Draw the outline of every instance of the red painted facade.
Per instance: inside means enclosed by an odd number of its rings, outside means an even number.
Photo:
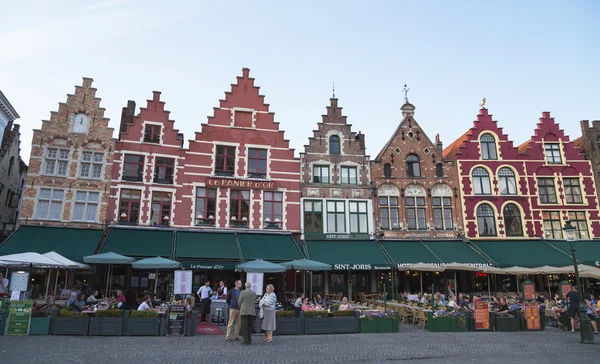
[[[468,238],[489,239],[505,238],[509,239],[532,238],[564,239],[562,228],[566,220],[575,220],[580,239],[600,237],[600,218],[592,168],[590,164],[554,121],[549,112],[544,112],[531,138],[516,148],[486,109],[482,107],[472,128],[444,150],[444,158],[456,160],[461,190],[465,233]]]

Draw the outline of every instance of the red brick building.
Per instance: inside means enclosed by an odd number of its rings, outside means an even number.
[[[460,180],[462,203],[464,207],[463,220],[467,237],[481,239],[516,239],[531,238],[564,239],[562,228],[566,220],[571,220],[577,228],[579,239],[587,239],[600,236],[600,221],[594,176],[591,165],[554,121],[549,112],[543,112],[532,137],[517,148],[493,119],[486,108],[482,108],[470,129],[444,150],[444,158],[456,161]]]

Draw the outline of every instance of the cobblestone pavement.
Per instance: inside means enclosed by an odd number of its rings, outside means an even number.
[[[316,336],[275,337],[273,344],[264,344],[264,336],[253,336],[254,344],[246,348],[235,342],[225,342],[222,335],[204,335],[193,337],[113,337],[109,338],[53,336],[11,337],[0,336],[0,363],[34,363],[38,364],[71,363],[200,363],[205,362],[220,363],[345,363],[400,363],[408,361],[419,363],[438,363],[442,361],[450,363],[507,363],[530,362],[561,363],[579,360],[590,362],[596,361],[600,352],[600,345],[584,345],[578,343],[579,335],[553,330],[541,332],[489,333],[428,333],[409,329],[398,334],[368,334]]]

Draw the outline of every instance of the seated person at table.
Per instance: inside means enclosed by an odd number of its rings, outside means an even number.
[[[498,298],[497,297],[493,297],[490,307],[493,310],[498,310],[499,306],[500,306],[500,302]]]
[[[520,300],[514,300],[512,304],[509,307],[509,313],[515,315],[517,315],[520,311],[523,308],[521,307],[522,301]]]
[[[184,300],[184,304],[186,308],[186,312],[192,312],[192,307],[191,298],[185,298]]]
[[[303,294],[297,298],[294,304],[294,308],[297,310],[301,310],[302,309],[302,305],[304,298],[305,300],[305,295]]]
[[[348,302],[347,296],[342,298],[342,302],[340,305],[338,309],[340,311],[352,311],[353,309],[353,307]]]
[[[68,299],[66,301],[65,305],[67,308],[72,304],[74,304],[77,298],[77,296],[76,292],[70,292],[69,295]]]
[[[429,303],[428,296],[429,298],[428,294],[424,294],[420,301],[420,303],[424,304],[428,304]]]
[[[77,295],[75,301],[74,301],[68,305],[69,309],[80,312],[84,310],[84,309],[88,307],[85,305],[85,296],[83,293],[79,293],[81,294]]]
[[[182,303],[181,296],[179,295],[175,295],[173,299],[172,304],[177,305],[181,305]]]
[[[500,314],[507,314],[509,311],[509,309],[505,298],[501,298],[499,304],[497,313]]]
[[[151,301],[150,296],[146,295],[145,297],[144,295],[143,301],[139,306],[137,310],[138,311],[142,311],[151,310],[150,303]]]
[[[458,305],[456,301],[456,297],[454,296],[453,295],[450,299],[450,300],[447,305],[452,308],[456,309],[460,309],[460,306]]]
[[[308,298],[305,298],[303,301],[303,303],[301,307],[302,311],[307,311],[309,309],[308,302]]]
[[[122,308],[126,303],[126,298],[123,294],[122,290],[118,290],[116,291],[117,297],[117,308]]]
[[[440,305],[445,305],[445,302],[440,292],[436,292],[435,297],[434,295],[434,300],[435,304]]]
[[[327,307],[327,303],[325,299],[320,295],[322,294],[318,294],[316,299],[315,301],[316,305],[322,306],[323,307]]]
[[[90,304],[96,304],[97,302],[97,297],[99,294],[98,290],[96,290],[91,293],[93,294],[89,296],[87,300],[87,303]]]

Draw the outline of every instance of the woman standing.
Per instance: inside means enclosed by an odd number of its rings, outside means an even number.
[[[259,303],[259,307],[263,310],[262,329],[266,331],[267,335],[265,342],[270,344],[272,341],[273,331],[276,330],[276,313],[275,311],[277,299],[275,294],[273,285],[269,284],[266,288],[266,292],[263,296]]]

